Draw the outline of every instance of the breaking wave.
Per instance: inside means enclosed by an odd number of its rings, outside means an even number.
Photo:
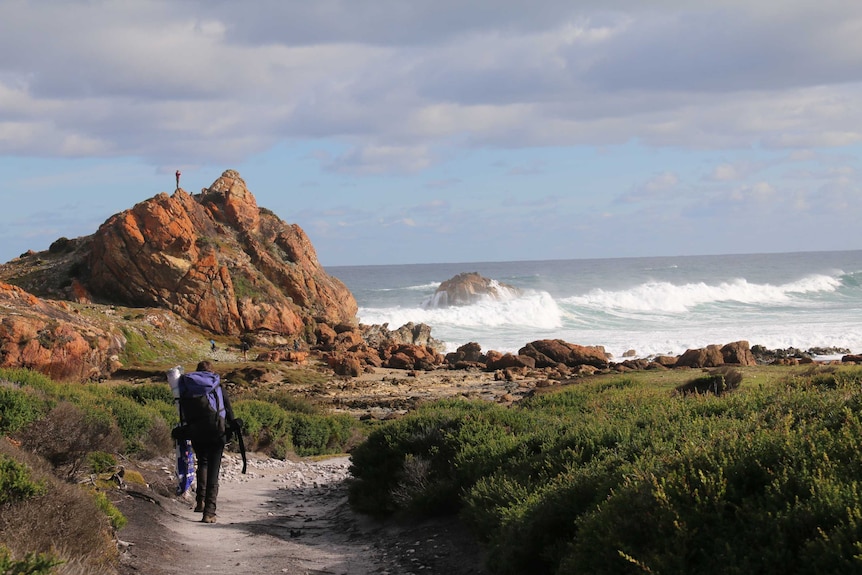
[[[687,312],[699,306],[721,303],[733,303],[766,306],[778,305],[787,306],[799,301],[799,295],[836,292],[842,285],[841,279],[827,275],[812,275],[800,280],[777,286],[751,283],[743,278],[711,285],[701,282],[677,285],[667,282],[647,282],[626,290],[610,291],[595,288],[586,294],[562,299],[562,303],[593,309],[620,310],[642,312],[677,313]]]

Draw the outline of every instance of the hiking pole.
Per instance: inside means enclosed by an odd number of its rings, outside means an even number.
[[[240,451],[243,463],[242,474],[246,474],[247,468],[247,462],[246,449],[244,444],[244,440],[242,432],[242,419],[236,419],[232,421],[231,426],[237,438],[240,447]]]

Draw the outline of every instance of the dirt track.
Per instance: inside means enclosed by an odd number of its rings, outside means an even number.
[[[318,461],[286,462],[251,456],[247,476],[239,475],[240,463],[234,454],[225,457],[217,524],[209,525],[200,523],[200,514],[191,511],[192,500],[158,495],[156,489],[129,487],[117,503],[130,522],[119,534],[123,551],[120,574],[173,575],[198,573],[233,575],[239,573],[340,574],[344,575],[430,573],[460,575],[484,573],[478,546],[454,519],[413,524],[377,521],[354,513],[348,506],[345,479],[348,474],[349,458],[341,457]],[[170,471],[166,465],[143,470],[158,481],[168,482]]]

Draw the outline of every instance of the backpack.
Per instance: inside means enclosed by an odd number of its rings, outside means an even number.
[[[226,427],[226,414],[223,394],[220,384],[220,379],[218,375],[210,372],[193,372],[179,376],[179,406],[182,434],[186,438],[196,442],[213,441],[225,435]]]

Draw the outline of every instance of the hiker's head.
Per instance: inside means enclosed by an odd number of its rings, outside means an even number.
[[[206,371],[211,372],[212,370],[212,366],[211,362],[207,360],[202,360],[204,361],[199,362],[197,366],[196,371]]]

